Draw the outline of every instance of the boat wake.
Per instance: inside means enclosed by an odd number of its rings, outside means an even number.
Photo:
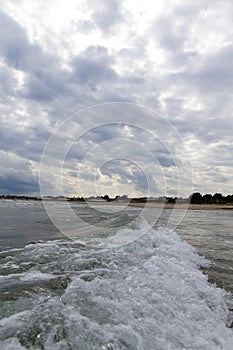
[[[208,282],[208,277],[201,272],[200,267],[207,267],[209,262],[198,254],[190,245],[182,241],[176,232],[162,228],[149,229],[146,223],[138,222],[138,227],[133,227],[125,216],[124,228],[116,229],[115,223],[119,224],[119,218],[110,220],[114,230],[103,239],[108,239],[110,245],[128,235],[140,238],[130,243],[111,249],[105,245],[101,246],[101,236],[95,247],[80,240],[71,240],[67,239],[30,244],[21,249],[8,250],[1,253],[1,306],[0,339],[1,349],[43,349],[128,350],[179,350],[183,349],[198,350],[232,350],[233,334],[230,328],[232,317],[229,310],[229,296],[225,291]],[[90,235],[94,238],[94,231]]]

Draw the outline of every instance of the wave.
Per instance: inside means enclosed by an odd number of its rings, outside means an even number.
[[[229,310],[229,295],[223,290],[208,282],[208,278],[199,268],[209,266],[209,261],[202,257],[188,244],[182,241],[176,232],[162,228],[149,229],[147,224],[140,222],[139,227],[132,227],[128,224],[109,236],[110,241],[118,236],[123,237],[129,235],[141,238],[131,243],[112,249],[105,247],[101,249],[72,240],[61,240],[30,244],[21,249],[5,251],[1,255],[1,304],[0,339],[1,349],[39,349],[132,350],[179,350],[183,349],[198,350],[232,350],[233,334],[230,328],[232,317]]]

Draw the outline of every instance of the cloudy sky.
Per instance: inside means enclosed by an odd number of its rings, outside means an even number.
[[[152,195],[172,194],[189,195],[190,191],[233,193],[232,167],[233,161],[233,6],[232,0],[189,0],[159,0],[77,0],[6,0],[1,2],[0,11],[0,194],[38,194],[40,190],[39,181],[39,172],[42,155],[41,178],[43,193],[72,195],[127,194],[131,196],[147,194]]]

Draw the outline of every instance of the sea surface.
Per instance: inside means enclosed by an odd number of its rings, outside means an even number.
[[[183,216],[183,212],[167,210],[158,213],[158,209],[149,209],[149,216],[144,216],[140,208],[120,208],[80,204],[72,205],[73,213],[80,219],[75,223],[67,219],[65,202],[51,202],[51,212],[57,212],[63,233],[51,222],[41,202],[1,200],[0,205],[0,349],[101,350],[232,350],[233,338],[232,322],[233,290],[233,212],[229,210],[209,211],[187,211],[182,221],[175,219]],[[168,225],[169,220],[174,221],[174,225]],[[157,218],[152,221],[144,217]]]

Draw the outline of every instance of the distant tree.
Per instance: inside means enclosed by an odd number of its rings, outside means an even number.
[[[133,198],[129,201],[132,203],[146,203],[147,201],[147,197],[139,197],[137,198]]]
[[[228,203],[233,203],[233,195],[227,195],[225,198],[225,202]]]
[[[121,198],[123,200],[127,200],[128,198],[128,196],[126,195],[122,195]]]
[[[204,204],[210,204],[214,201],[213,200],[212,194],[205,194],[204,196],[203,194],[202,201]]]
[[[111,202],[111,200],[108,195],[103,195],[105,196],[101,196],[101,198],[109,202],[110,200]]]
[[[175,204],[177,200],[177,197],[166,197],[166,203],[168,203]]]
[[[128,196],[126,195],[121,195],[123,196],[118,195],[117,194],[113,200],[117,200],[126,201],[128,200]]]
[[[222,196],[222,200],[221,204],[226,204],[227,202],[226,197],[224,196]]]
[[[203,202],[202,195],[198,192],[196,192],[191,195],[190,203],[193,204],[202,204]]]
[[[221,193],[215,193],[213,196],[213,203],[218,204],[222,204],[223,200],[223,197]]]

